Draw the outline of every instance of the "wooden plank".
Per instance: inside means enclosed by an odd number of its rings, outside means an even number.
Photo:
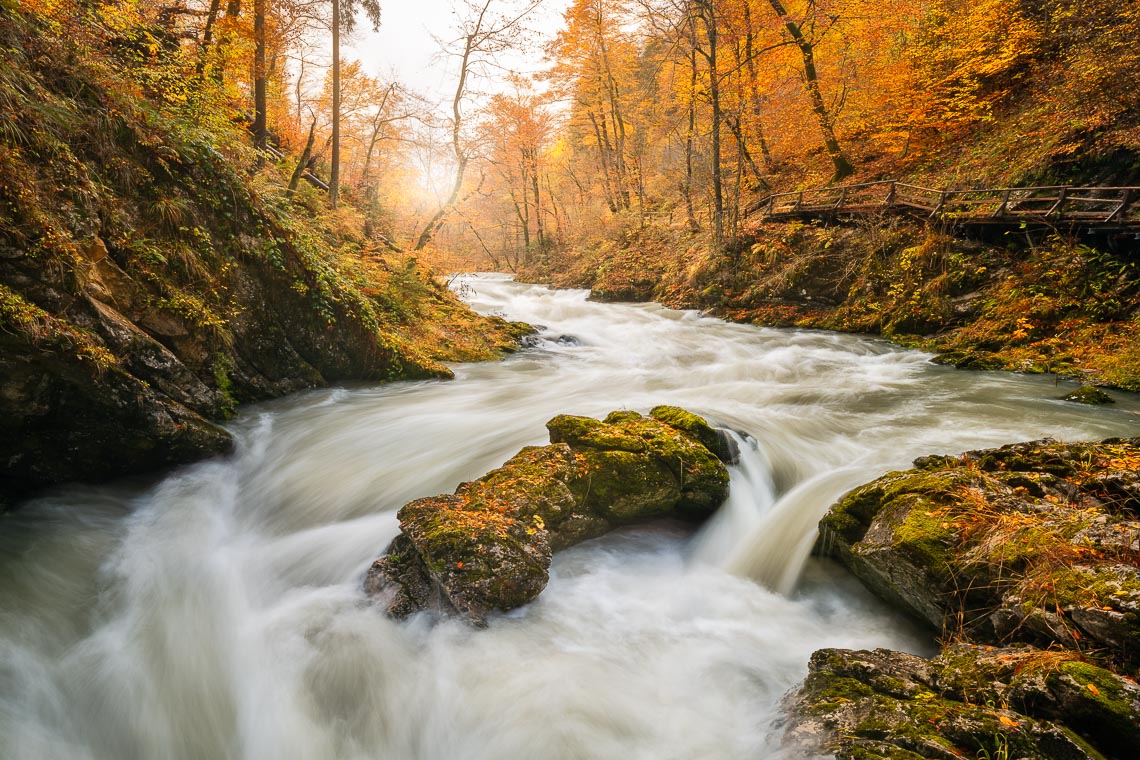
[[[1069,188],[1061,188],[1059,196],[1055,204],[1046,214],[1047,216],[1057,211],[1059,217],[1063,217],[1063,207],[1066,197],[1066,190]]]
[[[1108,216],[1105,221],[1110,222],[1114,220],[1129,204],[1132,197],[1131,188],[1126,188],[1123,192],[1119,204]]]

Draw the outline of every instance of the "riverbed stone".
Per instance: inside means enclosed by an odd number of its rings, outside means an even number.
[[[1061,400],[1089,405],[1102,405],[1115,403],[1114,399],[1103,390],[1095,386],[1089,385],[1085,385],[1063,396]]]
[[[845,495],[821,521],[822,544],[873,591],[941,631],[991,645],[1021,642],[1043,646],[1054,645],[1093,651],[1102,663],[1134,670],[1140,663],[1140,528],[1136,510],[1140,463],[1140,438],[1074,444],[1043,440],[969,452],[957,457],[927,457],[916,461],[916,469],[890,473]]]
[[[999,757],[1050,760],[1130,757],[1140,742],[1140,689],[1135,682],[1088,663],[1072,652],[1045,651],[1029,647],[999,648],[960,643],[949,646],[933,660],[890,650],[858,651],[826,648],[813,654],[804,684],[784,699],[788,717],[784,743],[804,753],[826,753],[842,759]]]
[[[651,417],[630,411],[613,412],[603,420],[561,414],[548,422],[551,445],[526,447],[499,468],[472,482],[461,484],[455,493],[418,499],[404,506],[398,514],[401,532],[384,557],[374,563],[365,580],[366,593],[383,599],[389,613],[398,618],[423,609],[457,613],[478,624],[494,611],[512,610],[535,599],[546,585],[553,552],[627,524],[667,516],[698,521],[711,515],[727,496],[728,476],[725,464],[701,440],[717,441],[715,431],[702,418],[675,407],[656,407]]]

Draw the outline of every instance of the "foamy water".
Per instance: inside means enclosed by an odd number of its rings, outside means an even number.
[[[1136,434],[1138,405],[1129,399],[1108,410],[1056,402],[1063,391],[1049,378],[952,371],[875,339],[734,325],[654,306],[587,303],[584,291],[553,291],[487,275],[468,280],[475,307],[544,326],[540,344],[501,363],[458,366],[456,380],[315,391],[246,409],[231,426],[240,444],[234,456],[181,469],[156,482],[66,488],[5,518],[0,547],[0,757],[72,760],[394,758],[497,760],[505,758],[752,758],[777,756],[779,698],[803,677],[810,652],[825,646],[894,648],[929,653],[930,637],[876,602],[839,570],[807,558],[819,517],[841,492],[916,457],[1047,436],[1074,439]],[[743,456],[733,471],[730,503],[697,535],[674,523],[628,529],[557,555],[550,584],[537,602],[478,629],[421,617],[396,624],[369,604],[359,589],[364,572],[397,532],[396,510],[412,498],[446,491],[500,464],[522,446],[546,442],[544,422],[559,412],[599,416],[618,408],[644,410],[661,403],[683,405],[736,432]]]

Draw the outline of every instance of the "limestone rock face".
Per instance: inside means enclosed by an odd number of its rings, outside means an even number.
[[[1001,649],[960,644],[950,646],[932,660],[886,650],[862,651],[827,649],[814,653],[806,682],[785,699],[789,717],[784,742],[800,751],[831,754],[842,760],[858,758],[932,758],[999,757],[1062,760],[1109,757],[1130,758],[1140,743],[1140,688],[1133,681],[1082,661],[1074,654],[1021,647]]]
[[[923,457],[912,470],[890,473],[847,494],[822,521],[823,544],[873,591],[930,623],[933,627],[967,635],[975,641],[997,644],[1012,642],[1099,649],[1104,662],[1133,667],[1140,663],[1140,503],[1137,497],[1140,439],[1112,439],[1097,443],[1062,443],[1046,440],[969,452],[959,457]]]
[[[534,600],[546,585],[553,552],[626,524],[666,516],[698,520],[711,515],[727,496],[728,477],[725,465],[702,441],[717,442],[717,433],[703,419],[674,407],[656,407],[648,417],[634,412],[613,412],[605,420],[563,415],[548,422],[551,445],[524,448],[499,468],[449,494],[415,500],[399,510],[401,533],[368,573],[364,589],[371,595],[386,596],[389,613],[401,617],[424,608],[457,613],[480,624],[490,612],[510,610]]]

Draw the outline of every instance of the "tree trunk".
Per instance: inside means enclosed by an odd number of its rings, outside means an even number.
[[[452,102],[453,113],[452,140],[453,153],[457,162],[452,189],[446,202],[442,205],[428,222],[418,239],[414,250],[418,251],[424,248],[431,240],[436,230],[458,198],[461,190],[468,158],[461,145],[462,114],[461,107],[471,60],[477,38],[475,33],[469,33],[466,38],[465,48],[461,60],[459,81]],[[483,7],[485,12],[490,3]],[[476,26],[477,33],[480,27]]]
[[[773,169],[773,163],[768,143],[761,119],[763,111],[755,63],[754,40],[753,24],[748,2],[744,2],[743,8],[746,31],[745,57],[748,80],[749,99],[758,144],[760,149],[765,171],[771,173]]]
[[[196,64],[196,77],[200,79],[204,74],[207,58],[213,38],[213,30],[219,13],[221,8],[221,0],[211,0],[204,26],[200,47],[198,60]]]
[[[531,159],[532,164],[530,174],[533,196],[535,225],[537,242],[540,248],[545,245],[545,233],[542,215],[541,200],[537,157],[532,156]]]
[[[695,39],[689,56],[690,64],[690,84],[688,102],[688,121],[686,135],[685,152],[686,172],[683,189],[686,206],[686,210],[690,231],[694,233],[699,232],[700,226],[696,218],[693,200],[693,162],[696,119],[696,88],[698,75]]]
[[[255,46],[254,69],[254,111],[253,134],[255,147],[262,149],[267,146],[267,101],[265,0],[254,0],[254,30]]]
[[[713,214],[714,244],[717,251],[722,247],[724,240],[724,198],[721,155],[721,114],[718,63],[718,35],[716,11],[713,0],[703,0],[697,4],[705,30],[708,48],[704,53],[709,71],[709,93],[712,112],[711,119],[711,155],[713,187]]]
[[[296,192],[299,183],[311,160],[315,137],[316,116],[314,116],[308,135],[307,141],[301,156],[289,182],[286,197],[291,200]]]
[[[607,146],[610,150],[615,171],[615,183],[620,207],[627,211],[631,206],[628,178],[628,170],[625,157],[626,130],[620,102],[620,90],[613,75],[604,38],[599,33],[598,42],[607,95],[610,105],[610,122],[613,132],[613,140],[611,144],[607,136]]]
[[[332,5],[332,133],[331,160],[329,184],[329,197],[330,205],[335,209],[338,203],[339,191],[340,135],[340,58],[339,54],[341,21],[340,16],[340,0],[333,0]]]
[[[805,38],[799,26],[788,15],[780,0],[768,0],[770,5],[783,22],[785,27],[800,51],[804,67],[804,83],[807,90],[813,113],[815,114],[828,156],[832,160],[835,170],[832,181],[837,182],[854,173],[854,168],[845,155],[835,135],[831,116],[828,112],[820,88],[814,58],[813,43]]]
[[[370,168],[375,148],[379,140],[379,137],[382,126],[390,121],[382,118],[385,111],[386,105],[395,87],[395,83],[390,83],[386,89],[380,103],[377,108],[377,112],[372,124],[372,128],[361,177],[366,181],[370,178]]]
[[[227,19],[236,19],[241,11],[241,0],[228,0],[226,7],[225,15]],[[222,58],[221,52],[228,46],[232,33],[222,37],[217,41],[216,46],[219,51],[219,58]],[[223,66],[218,66],[214,72],[214,79],[219,83],[223,81],[225,73]],[[204,58],[201,65],[205,65]]]
[[[754,178],[759,186],[765,189],[770,189],[770,185],[761,174],[743,138],[742,129],[739,119],[727,114],[724,121],[729,127],[737,142],[739,151]]]
[[[604,123],[599,125],[598,120],[592,109],[587,111],[594,131],[603,183],[603,190],[605,194],[607,203],[611,213],[617,213],[619,209],[616,195],[612,187],[609,154],[607,143],[608,136],[603,134]]]

